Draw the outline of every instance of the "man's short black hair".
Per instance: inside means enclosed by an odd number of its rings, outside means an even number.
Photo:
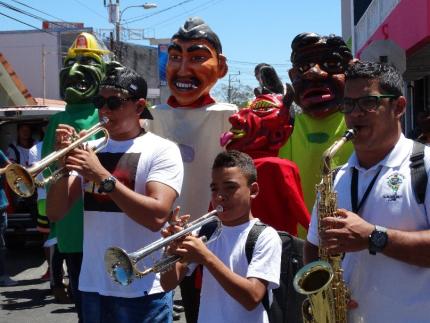
[[[199,17],[189,17],[186,21],[179,29],[171,38],[171,40],[178,39],[185,41],[196,39],[204,39],[208,41],[214,48],[218,54],[222,54],[222,47],[219,38],[215,32]]]
[[[342,37],[331,34],[327,36],[322,36],[316,33],[310,32],[306,32],[298,35],[293,39],[291,46],[292,51],[291,56],[291,61],[293,65],[299,64],[305,57],[315,55],[320,55],[320,53],[316,52],[316,48],[326,48],[329,53],[333,56],[338,58],[346,64],[353,58],[352,52],[346,44]]]
[[[235,150],[230,150],[219,153],[216,157],[213,164],[212,169],[238,167],[247,179],[247,184],[250,185],[257,181],[257,172],[253,161],[251,157],[245,153]]]
[[[384,94],[389,94],[399,96],[403,96],[403,79],[399,72],[392,64],[386,63],[375,62],[361,61],[357,61],[349,66],[345,73],[346,81],[350,80],[359,79],[366,79],[370,80],[374,79],[378,81],[379,87]]]

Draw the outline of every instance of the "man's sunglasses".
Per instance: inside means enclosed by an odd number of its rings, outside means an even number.
[[[119,108],[125,102],[129,100],[132,100],[132,98],[121,98],[117,96],[111,96],[106,98],[100,95],[94,97],[93,102],[96,108],[99,109],[103,108],[106,105],[108,109],[113,110],[115,110]]]
[[[354,98],[344,98],[342,103],[340,107],[340,111],[346,114],[350,113],[354,110],[357,105],[359,110],[363,112],[370,112],[374,111],[378,108],[380,104],[380,100],[384,98],[388,98],[395,99],[399,97],[398,95],[371,95],[369,96],[365,96],[353,99]]]

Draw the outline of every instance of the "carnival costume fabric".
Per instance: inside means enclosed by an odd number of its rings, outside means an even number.
[[[321,161],[322,153],[337,139],[341,137],[346,130],[346,126],[342,115],[338,110],[343,98],[343,93],[345,78],[345,69],[352,59],[352,54],[341,37],[331,35],[326,37],[313,33],[302,33],[295,37],[292,43],[292,50],[291,59],[293,66],[289,73],[295,93],[295,101],[304,112],[295,116],[293,132],[286,144],[281,148],[279,156],[290,160],[296,163],[300,171],[305,201],[308,211],[312,210],[316,198],[315,185],[321,181]],[[341,149],[333,160],[332,168],[346,163],[353,150],[352,143],[347,143]]]
[[[42,158],[55,150],[55,130],[59,124],[67,124],[73,126],[77,132],[89,128],[99,122],[98,111],[92,102],[93,97],[98,93],[98,87],[106,72],[106,63],[109,52],[93,35],[86,33],[81,33],[77,37],[69,50],[64,63],[64,67],[60,73],[60,91],[62,98],[67,102],[65,111],[56,114],[52,116],[49,122],[43,145]],[[83,226],[83,204],[81,198],[73,206],[67,215],[60,221],[56,224],[59,251],[68,253],[82,252]]]
[[[293,162],[278,157],[279,150],[291,134],[292,127],[289,123],[289,109],[292,99],[290,93],[290,101],[283,103],[282,95],[270,94],[265,94],[257,97],[251,104],[249,108],[245,108],[228,118],[233,128],[221,135],[221,145],[229,149],[234,149],[246,153],[252,157],[257,170],[257,180],[260,189],[258,195],[252,202],[252,213],[264,222],[278,230],[286,231],[296,236],[299,222],[306,230],[309,224],[310,216],[304,203],[298,167]]]
[[[203,20],[197,17],[188,19],[182,27],[172,37],[172,42],[168,49],[169,57],[166,69],[167,80],[171,95],[166,104],[157,105],[150,110],[155,119],[149,123],[149,129],[153,132],[177,143],[180,149],[184,165],[184,178],[181,196],[175,201],[184,212],[190,214],[193,220],[207,212],[210,201],[210,168],[216,155],[222,150],[218,140],[220,134],[230,128],[228,118],[238,110],[234,104],[216,102],[210,95],[210,91],[219,79],[227,73],[226,59],[222,52],[221,44],[217,36]]]

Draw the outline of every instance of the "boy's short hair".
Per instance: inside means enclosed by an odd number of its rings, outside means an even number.
[[[230,150],[219,153],[216,157],[213,164],[212,169],[235,167],[238,167],[247,179],[247,184],[250,185],[257,181],[257,172],[253,161],[251,157],[245,153],[235,150]]]
[[[386,63],[375,62],[365,61],[357,61],[349,66],[345,73],[346,81],[356,79],[366,79],[370,80],[374,79],[378,81],[379,87],[385,94],[390,94],[399,96],[403,96],[403,79],[399,72],[392,64]]]

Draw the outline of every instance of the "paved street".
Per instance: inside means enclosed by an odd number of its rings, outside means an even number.
[[[17,323],[71,323],[77,322],[77,316],[74,310],[74,306],[69,304],[56,304],[49,288],[49,282],[44,282],[40,278],[46,270],[46,262],[44,262],[42,248],[34,245],[15,249],[9,250],[8,257],[8,269],[13,279],[18,280],[20,285],[9,287],[0,287],[0,323],[10,322]],[[180,320],[174,322],[186,323],[183,312]],[[179,295],[179,289],[176,294]]]

